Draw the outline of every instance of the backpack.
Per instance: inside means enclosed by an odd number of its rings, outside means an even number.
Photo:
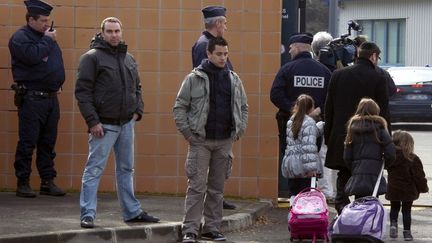
[[[317,239],[323,239],[325,243],[328,239],[328,217],[329,213],[328,208],[324,194],[316,188],[310,187],[303,190],[294,198],[292,207],[288,214],[288,229],[290,232],[291,236],[290,240],[297,239],[312,239],[312,243]]]

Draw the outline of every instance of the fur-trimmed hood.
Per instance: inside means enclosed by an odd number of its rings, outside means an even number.
[[[374,115],[370,115],[372,116],[356,116],[352,118],[351,123],[351,129],[353,134],[360,133],[372,132],[382,128],[387,129],[387,124],[384,118],[380,116]]]

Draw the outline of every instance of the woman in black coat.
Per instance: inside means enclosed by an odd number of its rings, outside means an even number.
[[[393,133],[393,140],[396,146],[396,161],[387,167],[388,173],[388,184],[386,196],[385,196],[387,200],[391,201],[390,218],[391,225],[390,228],[390,238],[397,238],[397,221],[399,212],[402,204],[403,225],[404,229],[403,233],[405,240],[413,240],[410,229],[411,225],[411,208],[414,200],[419,199],[419,193],[425,193],[429,191],[425,174],[420,158],[413,153],[414,145],[414,141],[411,135],[405,131],[398,130]]]

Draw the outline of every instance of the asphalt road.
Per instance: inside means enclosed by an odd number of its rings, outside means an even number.
[[[226,233],[227,242],[243,243],[255,243],[259,242],[274,243],[290,242],[290,236],[287,227],[287,208],[272,208],[269,212],[259,219],[257,223],[252,227],[246,230]],[[391,125],[393,130],[401,129],[409,131],[413,135],[415,142],[415,152],[422,160],[429,183],[429,188],[432,188],[432,154],[431,150],[432,146],[432,123],[396,123]],[[414,242],[432,242],[432,193],[422,194],[420,199],[414,202],[419,206],[413,208],[412,215],[412,233],[414,238]],[[401,215],[399,221],[399,238],[395,239],[386,238],[384,242],[390,242],[394,243],[405,242],[402,237]],[[390,210],[387,205],[387,210]],[[423,207],[425,205],[430,207]],[[386,234],[388,235],[388,229]]]

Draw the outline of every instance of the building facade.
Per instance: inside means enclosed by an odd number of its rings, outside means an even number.
[[[428,0],[338,0],[338,5],[339,21],[338,26],[339,34],[346,33],[348,20],[355,20],[361,25],[363,29],[359,34],[367,35],[369,40],[376,42],[382,50],[381,60],[381,65],[392,66],[423,66],[432,64],[432,46],[430,43],[432,39],[432,29],[428,27],[432,20],[432,1]]]
[[[136,156],[135,171],[136,192],[183,194],[187,188],[184,165],[188,145],[182,136],[177,132],[173,118],[172,109],[177,92],[184,77],[192,68],[191,47],[203,30],[202,8],[208,5],[223,5],[227,8],[228,26],[226,37],[230,45],[230,59],[243,81],[247,93],[250,110],[248,128],[243,138],[234,145],[233,173],[226,185],[226,195],[231,196],[262,198],[277,198],[278,142],[275,115],[276,109],[270,102],[269,93],[275,74],[280,66],[281,0],[275,0],[140,0],[47,0],[55,7],[51,16],[57,30],[57,38],[63,54],[67,76],[60,99],[61,111],[55,164],[58,174],[56,183],[63,188],[70,190],[80,190],[82,172],[88,151],[88,139],[87,128],[79,112],[74,95],[75,78],[79,57],[88,50],[91,38],[99,29],[100,21],[109,16],[116,16],[123,22],[123,34],[129,50],[136,58],[143,86],[143,97],[145,105],[144,119],[136,124],[135,149]],[[7,45],[10,37],[19,27],[25,24],[25,7],[22,0],[0,0],[0,78],[0,189],[15,190],[16,182],[13,164],[18,135],[17,113],[10,87],[13,81],[10,66],[10,57]],[[101,180],[100,191],[115,191],[113,155],[111,156]],[[38,188],[40,180],[34,163],[31,183],[33,188]]]

